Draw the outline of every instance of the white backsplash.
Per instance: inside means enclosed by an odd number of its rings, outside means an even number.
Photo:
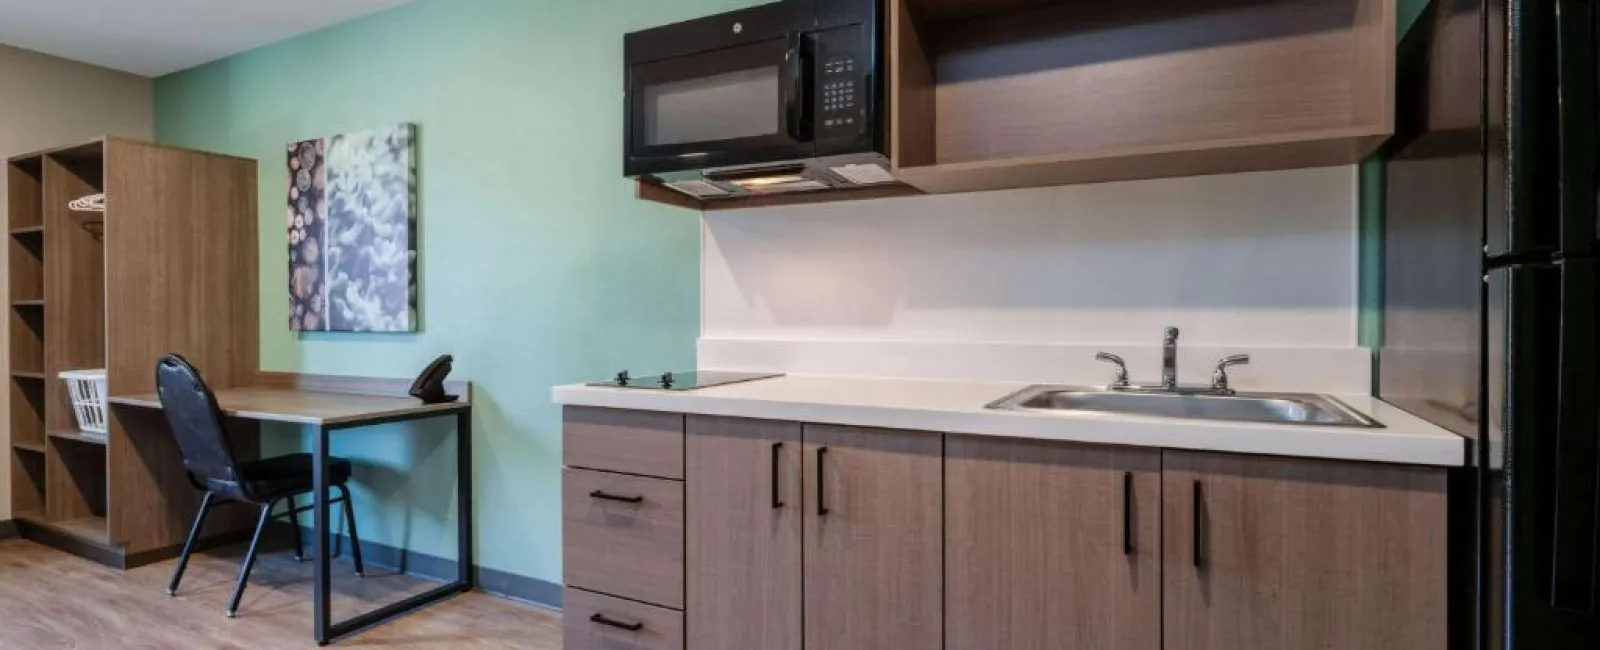
[[[1180,326],[1183,380],[1204,381],[1216,356],[1237,351],[1255,355],[1254,366],[1235,371],[1240,387],[1366,393],[1370,380],[1370,355],[1357,346],[1357,205],[1355,168],[1349,166],[705,213],[702,265],[703,312],[699,362],[702,367],[767,369],[825,374],[1102,383],[1109,370],[1092,359],[1098,349],[1125,355],[1135,379],[1158,377],[1160,333],[1166,325]]]

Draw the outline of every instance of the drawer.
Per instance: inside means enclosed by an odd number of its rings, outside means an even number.
[[[684,646],[683,616],[681,612],[606,596],[568,587],[563,595],[563,622],[564,650],[682,650]]]
[[[684,418],[683,414],[584,407],[566,407],[564,411],[563,444],[565,466],[682,480],[684,476]]]
[[[579,588],[676,609],[684,607],[684,486],[682,482],[567,468],[563,474],[563,521],[565,584]]]

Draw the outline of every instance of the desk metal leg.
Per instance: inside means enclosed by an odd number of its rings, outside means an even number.
[[[313,446],[313,495],[314,505],[313,524],[314,538],[313,542],[314,568],[314,638],[319,645],[327,645],[331,639],[331,567],[329,543],[330,522],[328,449],[330,442],[329,429],[318,425]]]
[[[315,637],[319,645],[327,645],[333,640],[472,589],[475,583],[473,541],[472,489],[473,483],[472,460],[472,428],[470,407],[455,412],[457,426],[458,480],[458,576],[456,580],[428,591],[337,623],[331,621],[331,577],[328,544],[328,533],[330,528],[327,485],[329,428],[319,427],[314,447],[315,519],[316,536],[314,552],[316,562],[315,581]],[[404,417],[390,420],[364,422],[359,425],[339,425],[334,428],[343,428],[417,420],[425,417]]]
[[[473,501],[472,414],[470,408],[457,413],[458,465],[458,581],[463,592],[472,590],[475,583],[473,541]]]

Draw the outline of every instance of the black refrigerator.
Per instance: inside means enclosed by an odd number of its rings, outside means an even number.
[[[1384,399],[1469,439],[1467,467],[1451,475],[1451,645],[1452,649],[1567,650],[1600,648],[1597,538],[1600,531],[1600,266],[1597,222],[1596,122],[1600,117],[1596,58],[1597,0],[1435,0],[1400,43],[1395,138],[1384,148],[1383,339],[1378,358],[1378,394]]]

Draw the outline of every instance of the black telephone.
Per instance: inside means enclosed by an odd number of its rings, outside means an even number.
[[[459,397],[445,392],[444,382],[453,368],[453,359],[451,355],[446,354],[438,357],[427,366],[416,379],[409,390],[410,395],[421,400],[426,404],[448,403],[456,401]]]

